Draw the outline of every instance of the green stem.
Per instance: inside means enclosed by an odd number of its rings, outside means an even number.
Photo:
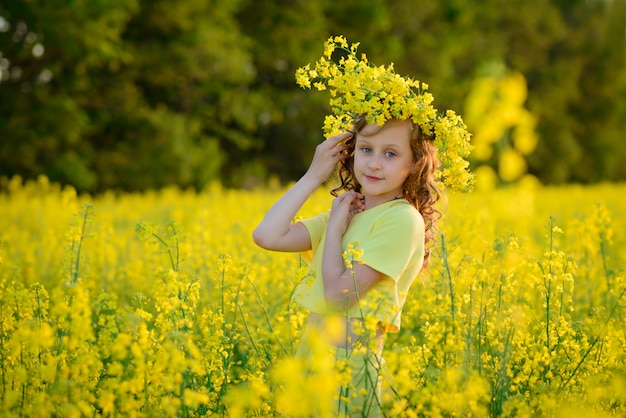
[[[81,252],[86,228],[89,211],[92,207],[90,204],[85,204],[84,208],[82,226],[78,244],[78,248],[76,250],[76,257],[72,273],[71,271],[72,280],[72,284],[76,284],[77,280],[78,280],[79,270]]]
[[[167,249],[168,255],[170,259],[170,262],[174,271],[177,271],[177,266],[173,258],[172,253],[167,243],[157,234],[151,231],[151,235],[158,241]]]
[[[178,271],[180,260],[179,241],[177,232],[176,228],[176,224],[172,222],[171,224],[170,222],[170,228],[172,232],[174,240],[174,247],[176,254],[175,258],[176,258],[174,269],[176,271]],[[172,259],[171,252],[170,254],[170,259]],[[168,253],[169,251],[169,246],[168,248]]]
[[[276,333],[272,325],[267,311],[265,307],[261,296],[256,286],[251,280],[247,279],[248,283],[250,283],[260,304],[262,310],[266,321],[269,327],[272,334],[273,335],[285,354],[289,354],[286,348]],[[243,316],[243,311],[242,314]]]
[[[600,339],[601,338],[596,338],[591,344],[573,370],[568,377],[565,382],[563,382],[557,390],[557,392],[559,392],[565,388],[574,376],[575,376],[587,357]]]
[[[252,345],[256,352],[260,357],[261,353],[261,352],[254,340],[251,333],[249,328],[242,308],[239,304],[238,307],[244,326],[246,332]]]

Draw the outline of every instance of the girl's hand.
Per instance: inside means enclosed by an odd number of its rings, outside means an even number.
[[[345,133],[331,137],[324,141],[317,146],[312,162],[305,176],[315,179],[320,184],[324,183],[330,176],[333,172],[338,162],[345,159],[349,156],[346,152],[347,146],[343,143],[353,134],[349,133]]]
[[[327,228],[330,231],[334,231],[342,236],[345,232],[353,216],[365,210],[365,207],[362,194],[356,192],[346,192],[335,198],[333,202]]]

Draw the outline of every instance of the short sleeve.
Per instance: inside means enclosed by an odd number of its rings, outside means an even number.
[[[303,252],[303,256],[307,262],[310,262],[312,258],[312,253],[316,252],[327,225],[330,214],[330,210],[319,214],[313,217],[305,219],[299,221],[305,226],[310,235],[312,251]]]
[[[420,213],[408,204],[391,208],[373,222],[366,239],[360,243],[359,248],[363,250],[361,257],[361,262],[378,271],[397,282],[408,267],[417,260],[423,259],[424,253],[424,222]]]

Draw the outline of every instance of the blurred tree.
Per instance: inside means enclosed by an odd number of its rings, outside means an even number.
[[[350,42],[361,42],[361,49],[375,64],[394,62],[398,72],[428,82],[440,110],[449,108],[460,112],[474,82],[495,61],[524,75],[528,86],[527,107],[537,119],[538,146],[527,159],[529,171],[547,183],[626,179],[626,146],[622,138],[626,129],[625,0],[485,0],[479,3],[462,0],[333,1],[277,0],[182,0],[175,2],[136,0],[75,0],[71,2],[30,2],[7,0],[0,3],[0,175],[20,174],[29,179],[43,173],[56,181],[74,184],[79,190],[96,191],[112,188],[136,190],[173,184],[200,187],[217,177],[229,186],[253,186],[275,172],[283,180],[293,180],[304,172],[320,139],[323,118],[329,107],[325,92],[304,92],[294,84],[295,69],[317,59],[323,53],[322,43],[331,35],[344,34]]]
[[[132,13],[137,9],[136,1],[77,1],[65,6],[52,2],[28,2],[7,0],[0,7],[3,25],[0,31],[0,47],[2,75],[0,79],[0,153],[1,157],[0,174],[10,175],[16,172],[30,178],[45,172],[54,180],[74,184],[81,189],[93,189],[97,183],[97,175],[90,165],[90,147],[84,140],[91,127],[89,115],[83,105],[93,93],[91,89],[91,71],[106,65],[122,62],[126,57],[120,35]]]
[[[248,52],[248,41],[240,33],[233,16],[239,6],[238,2],[225,0],[216,1],[192,0],[178,2],[156,1],[140,1],[140,8],[128,23],[122,37],[129,54],[129,60],[116,68],[101,68],[94,78],[101,83],[98,89],[100,96],[90,109],[95,122],[91,142],[99,152],[95,164],[106,188],[115,185],[128,189],[140,189],[175,184],[200,188],[212,179],[218,179],[227,154],[223,151],[232,143],[234,149],[250,149],[257,141],[252,134],[255,130],[254,109],[255,98],[247,86],[256,77]]]
[[[312,2],[305,0],[259,2],[252,0],[245,0],[237,15],[241,30],[247,38],[254,40],[250,49],[257,78],[250,84],[250,89],[258,94],[256,112],[252,114],[257,127],[256,135],[262,139],[258,147],[239,152],[231,146],[227,149],[231,159],[224,169],[226,184],[238,186],[251,186],[271,173],[277,175],[284,180],[297,178],[307,168],[306,164],[316,143],[320,141],[324,98],[302,94],[295,85],[294,70],[303,63],[311,60],[321,49],[321,41],[326,37],[326,19],[324,13],[325,0]]]
[[[590,1],[578,1],[582,7],[570,8],[570,2],[562,1],[561,9],[571,28],[578,28],[577,53],[572,59],[580,62],[578,93],[570,105],[569,112],[576,121],[573,133],[580,148],[580,157],[570,167],[571,175],[566,179],[584,182],[596,182],[609,179],[626,180],[626,143],[625,139],[626,125],[626,0],[594,0]]]
[[[174,184],[200,187],[208,181],[219,177],[228,144],[235,144],[234,148],[247,149],[254,146],[256,125],[253,109],[260,96],[249,93],[247,83],[255,78],[246,40],[238,31],[238,24],[233,18],[239,2],[227,0],[207,2],[203,0],[178,2],[126,0],[93,2],[85,0],[59,4],[49,2],[29,3],[9,0],[0,7],[4,30],[0,34],[2,61],[0,116],[0,174],[11,175],[17,173],[29,178],[45,172],[52,180],[75,185],[79,190],[96,191],[114,187],[135,190]]]

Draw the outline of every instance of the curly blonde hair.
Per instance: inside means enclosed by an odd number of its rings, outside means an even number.
[[[436,224],[441,217],[441,212],[436,209],[435,204],[443,197],[435,179],[435,174],[440,164],[437,157],[432,135],[423,131],[418,124],[411,122],[410,144],[414,159],[414,168],[404,182],[402,188],[402,197],[419,211],[425,221],[425,254],[423,268],[427,267],[432,247],[435,240],[435,234],[438,230]],[[336,196],[342,191],[351,191],[362,192],[362,186],[358,183],[354,171],[354,154],[356,143],[356,136],[367,124],[366,116],[362,115],[353,122],[352,136],[345,142],[350,158],[341,161],[338,172],[340,185],[331,191],[332,196]]]

